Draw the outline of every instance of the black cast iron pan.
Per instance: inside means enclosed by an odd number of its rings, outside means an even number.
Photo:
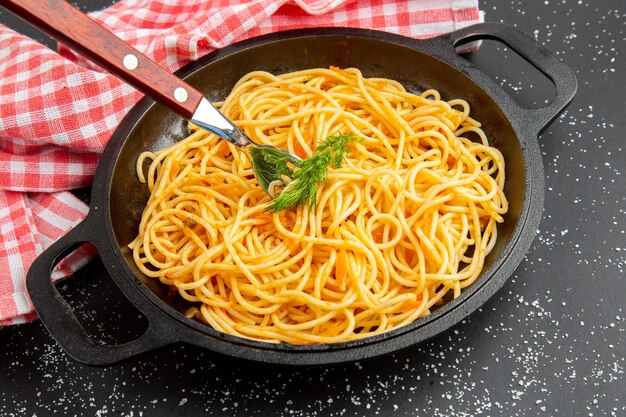
[[[367,76],[392,78],[414,91],[436,88],[444,98],[463,98],[470,103],[473,117],[480,121],[492,144],[500,149],[506,160],[506,194],[511,208],[498,231],[498,240],[478,280],[459,297],[410,325],[365,340],[325,345],[293,345],[258,342],[225,335],[205,325],[187,318],[181,313],[186,307],[178,297],[171,297],[162,285],[143,276],[135,267],[127,244],[136,236],[140,216],[148,197],[147,187],[136,180],[135,160],[144,150],[158,150],[186,136],[186,122],[149,98],[142,99],[123,120],[105,150],[93,182],[90,211],[86,219],[38,257],[29,270],[27,284],[34,305],[45,326],[71,357],[88,364],[110,364],[171,343],[186,342],[228,355],[263,362],[300,365],[336,363],[364,359],[392,352],[421,342],[446,330],[478,308],[502,286],[522,260],[533,239],[542,215],[545,177],[536,136],[569,104],[576,91],[576,81],[572,71],[545,48],[520,31],[503,24],[485,23],[427,40],[417,40],[378,31],[340,28],[297,30],[272,34],[241,42],[210,54],[176,72],[214,101],[223,99],[242,75],[254,70],[265,70],[276,74],[314,67],[357,67]],[[149,325],[145,333],[133,342],[115,346],[99,345],[90,340],[71,310],[50,280],[51,269],[68,253],[84,242],[94,243],[110,276],[125,295],[148,319]],[[556,94],[545,108],[529,110],[521,107],[485,74],[454,52],[456,46],[479,39],[496,39],[508,45],[541,71],[554,83]]]

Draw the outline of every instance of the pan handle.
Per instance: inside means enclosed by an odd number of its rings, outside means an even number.
[[[523,109],[528,115],[528,119],[540,134],[565,108],[575,95],[577,88],[577,81],[573,71],[544,46],[523,32],[509,25],[495,22],[486,22],[457,30],[446,35],[453,46],[463,43],[484,39],[490,39],[500,41],[515,51],[550,79],[555,87],[555,95],[549,104],[542,108],[536,109]]]
[[[37,312],[44,325],[69,356],[83,363],[93,365],[103,365],[115,363],[133,356],[174,342],[166,331],[160,331],[150,319],[148,327],[144,334],[130,342],[118,345],[103,345],[93,342],[89,337],[69,306],[50,279],[52,271],[56,264],[72,251],[85,242],[96,243],[92,237],[97,233],[92,221],[88,217],[62,237],[35,259],[28,272],[27,279],[27,289]]]

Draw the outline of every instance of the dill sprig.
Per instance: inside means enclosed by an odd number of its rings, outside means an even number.
[[[286,185],[281,194],[270,203],[266,210],[275,213],[294,208],[301,205],[308,205],[309,211],[316,206],[317,189],[319,184],[325,184],[328,178],[328,167],[338,168],[342,167],[346,155],[349,151],[348,143],[361,141],[358,137],[351,134],[345,135],[338,134],[333,136],[329,136],[319,144],[317,148],[309,158],[299,161],[294,164],[297,168],[292,177],[292,181]]]

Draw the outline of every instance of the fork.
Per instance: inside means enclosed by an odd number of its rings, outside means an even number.
[[[274,199],[277,195],[277,189],[283,188],[293,175],[293,171],[290,166],[300,161],[299,157],[283,149],[271,145],[257,144],[214,107],[203,94],[141,53],[64,0],[0,0],[0,5],[26,21],[77,52],[196,125],[239,147],[248,149],[254,174],[262,188]]]

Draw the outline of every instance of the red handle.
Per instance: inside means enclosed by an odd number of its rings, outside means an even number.
[[[64,0],[0,0],[0,5],[100,66],[187,119],[190,119],[203,96],[200,92],[178,78],[110,32]]]

